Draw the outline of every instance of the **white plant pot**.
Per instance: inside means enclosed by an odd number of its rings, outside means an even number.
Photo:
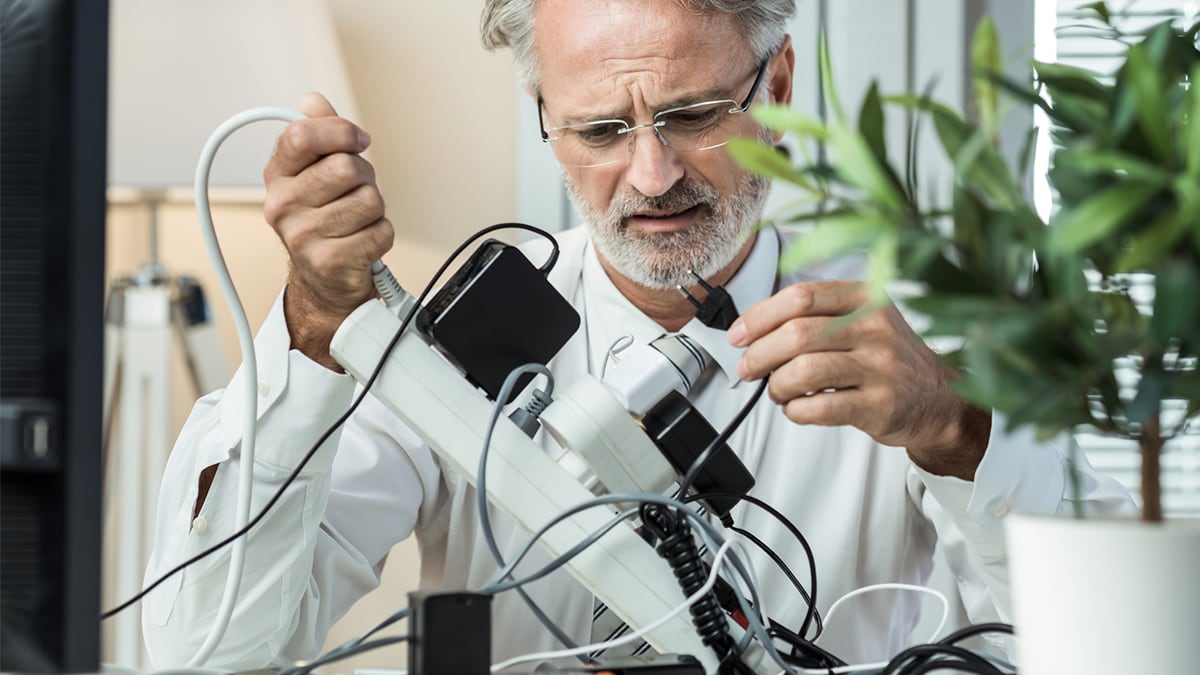
[[[1007,519],[1006,533],[1012,582],[1017,659],[1021,675],[1081,675],[1200,674],[1200,520],[1190,519],[1152,525],[1134,521],[1032,517],[1013,515]]]

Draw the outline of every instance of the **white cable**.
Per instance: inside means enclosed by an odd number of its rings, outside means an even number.
[[[713,588],[719,575],[720,569],[731,548],[735,545],[742,549],[742,556],[747,555],[741,542],[730,539],[724,542],[718,550],[713,562],[711,572],[705,584],[683,602],[655,621],[637,630],[615,639],[595,644],[582,646],[572,649],[533,653],[512,658],[491,666],[491,672],[495,673],[515,665],[532,661],[548,660],[585,654],[595,651],[608,649],[639,640],[646,634],[658,628],[702,598]]]
[[[825,615],[825,622],[826,630],[831,625],[833,616],[838,608],[845,602],[853,598],[866,593],[882,590],[900,590],[926,593],[934,596],[941,601],[943,609],[942,616],[928,642],[932,643],[936,641],[943,631],[949,615],[949,604],[945,595],[934,589],[916,585],[899,583],[881,583],[860,588],[847,593],[833,603]],[[888,665],[887,661],[873,663],[859,664],[837,667],[830,669],[801,669],[801,673],[816,675],[843,675],[865,671],[876,671]]]
[[[882,590],[895,590],[919,592],[935,596],[942,603],[943,613],[939,622],[928,642],[933,643],[938,639],[944,628],[949,616],[949,604],[945,595],[935,589],[917,585],[900,583],[881,583],[867,586],[854,590],[844,595],[832,604],[824,618],[826,629],[830,625],[837,609],[845,602],[855,597],[871,592]]]
[[[209,177],[214,156],[225,139],[240,127],[259,121],[274,120],[289,122],[305,118],[301,113],[281,107],[253,108],[233,116],[217,128],[206,142],[197,165],[194,184],[196,209],[208,254],[213,265],[222,294],[230,311],[242,354],[243,396],[243,412],[241,456],[235,520],[240,530],[249,521],[252,489],[254,448],[258,390],[257,367],[252,334],[245,312],[235,289],[217,239],[207,193]],[[234,609],[243,570],[247,537],[243,536],[233,542],[231,558],[220,606],[206,641],[187,665],[192,668],[202,665],[214,653],[228,626]]]

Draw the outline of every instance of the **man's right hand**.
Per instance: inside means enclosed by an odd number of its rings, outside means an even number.
[[[347,120],[339,117],[326,99],[317,93],[304,96],[299,109],[309,118],[291,123],[283,132],[263,172],[267,193],[263,215],[282,241],[290,256],[290,272],[284,299],[284,310],[293,348],[328,368],[342,370],[329,354],[329,345],[335,331],[350,312],[376,293],[371,281],[371,265],[393,246],[393,227],[384,215],[384,203],[377,186],[373,166],[359,155],[371,142],[366,132]]]

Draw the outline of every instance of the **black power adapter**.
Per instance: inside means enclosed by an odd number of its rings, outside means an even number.
[[[492,400],[496,399],[508,374],[517,367],[530,363],[546,364],[578,329],[581,320],[577,312],[517,248],[490,238],[483,243],[427,304],[423,312],[418,314],[418,327],[432,342],[472,383],[485,391]],[[513,391],[514,398],[534,375],[526,373]]]
[[[676,391],[672,391],[644,415],[642,423],[644,429],[679,475],[686,475],[692,463],[719,434],[685,397]],[[747,494],[755,483],[754,478],[729,446],[722,442],[695,478],[693,488],[698,494],[711,493]],[[724,496],[703,499],[710,511],[717,515],[727,527],[733,523],[728,514],[739,501],[737,497]]]
[[[491,594],[462,591],[418,591],[408,593],[411,625],[408,654],[408,675],[489,675],[491,658]]]

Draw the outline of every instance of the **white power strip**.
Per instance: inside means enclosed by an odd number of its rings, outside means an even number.
[[[473,483],[493,405],[414,332],[408,331],[401,337],[373,385],[371,393],[428,442],[434,451]],[[669,567],[628,525],[614,528],[565,565],[569,572],[632,627],[651,624],[685,600]],[[594,496],[507,419],[501,419],[493,434],[488,467],[488,499],[521,526],[534,531],[556,515]],[[385,348],[400,327],[400,321],[379,302],[369,301],[354,311],[339,328],[332,341],[331,354],[356,380],[365,381],[376,367]],[[699,658],[708,672],[716,672],[716,656],[702,642],[687,617],[679,615],[645,637],[661,653],[691,654]],[[552,556],[559,556],[607,523],[612,514],[601,509],[591,509],[572,516],[548,532],[538,541]]]

